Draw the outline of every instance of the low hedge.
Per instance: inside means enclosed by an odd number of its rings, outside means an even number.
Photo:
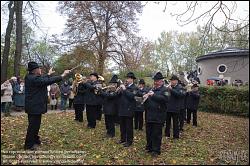
[[[243,116],[245,116],[249,117],[249,87],[234,87],[226,86],[222,87],[210,86],[202,86],[198,89],[200,90],[201,98],[199,105],[199,111],[213,112],[227,114]]]

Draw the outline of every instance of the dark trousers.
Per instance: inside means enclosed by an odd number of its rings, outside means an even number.
[[[166,117],[166,122],[165,135],[168,137],[170,137],[171,120],[172,118],[173,120],[173,137],[175,138],[179,138],[179,121],[178,123],[179,119],[178,121],[179,117],[179,113],[171,112],[167,112]]]
[[[28,114],[28,125],[26,137],[25,142],[24,148],[27,149],[31,148],[34,144],[39,144],[41,143],[38,135],[41,123],[41,117],[42,115],[40,114],[36,115]]]
[[[102,105],[98,105],[97,107],[98,107],[97,111],[96,114],[97,112],[96,119],[100,121],[102,117]]]
[[[179,129],[182,130],[183,130],[184,123],[185,117],[185,115],[186,109],[182,109],[180,110],[179,119]]]
[[[69,99],[69,107],[71,110],[73,103],[74,99]]]
[[[114,120],[116,125],[119,125],[120,123],[120,118],[117,113],[115,116],[114,114]]]
[[[75,120],[80,121],[78,122],[83,122],[83,113],[85,106],[84,104],[74,104],[75,112]]]
[[[187,109],[185,107],[184,112],[184,121],[187,121]]]
[[[53,109],[57,110],[57,105],[51,105],[51,110],[55,110]]]
[[[113,115],[105,115],[105,124],[107,132],[108,135],[112,137],[116,136],[115,135],[115,116]]]
[[[197,126],[197,110],[187,109],[187,123],[190,123],[191,118],[191,114],[193,114],[193,125],[196,126]]]
[[[143,126],[143,112],[135,111],[134,114],[134,121],[135,129],[138,129],[139,127],[139,130],[142,130]]]
[[[121,141],[126,142],[129,144],[132,144],[133,140],[133,117],[130,117],[120,116],[120,129],[121,137]]]
[[[162,134],[162,130],[163,124],[157,123],[146,123],[146,135],[147,143],[146,148],[148,151],[155,152],[159,154],[161,153],[161,148]]]
[[[98,107],[97,105],[86,105],[86,114],[88,123],[88,127],[91,128],[95,128],[96,126],[96,118]]]

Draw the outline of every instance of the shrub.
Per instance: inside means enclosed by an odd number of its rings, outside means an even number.
[[[198,89],[200,90],[201,98],[199,106],[199,111],[213,112],[227,114],[243,116],[248,116],[249,118],[249,87],[232,87],[228,86],[220,87],[212,86],[210,87],[206,86],[202,86]]]

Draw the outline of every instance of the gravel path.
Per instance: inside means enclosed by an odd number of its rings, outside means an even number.
[[[11,116],[18,116],[26,114],[24,110],[22,111],[17,111],[11,110],[10,112]],[[55,110],[48,110],[47,114],[48,113],[49,114],[54,113],[58,113],[63,112],[59,109]],[[74,110],[72,109],[68,109],[70,110],[66,110],[66,112],[74,112]],[[3,117],[3,113],[1,111],[1,117]]]

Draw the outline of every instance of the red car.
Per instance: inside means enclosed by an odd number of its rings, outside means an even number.
[[[207,79],[207,85],[214,86],[214,85],[218,86],[222,86],[227,84],[227,83],[224,79],[217,77],[211,77]]]

